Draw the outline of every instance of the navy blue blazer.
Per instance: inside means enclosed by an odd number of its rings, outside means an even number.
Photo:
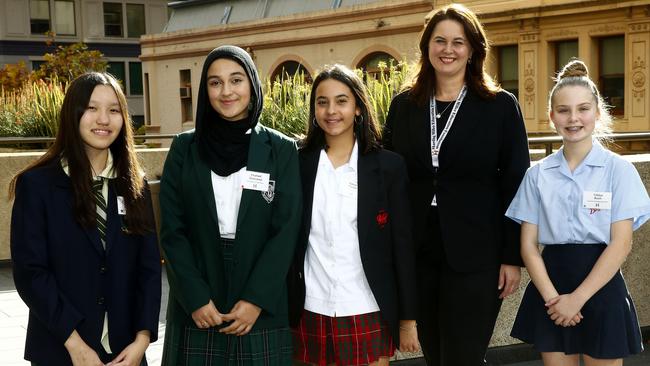
[[[395,344],[399,347],[399,320],[412,320],[417,318],[417,296],[415,264],[415,251],[413,246],[411,217],[407,190],[408,178],[404,160],[399,155],[386,150],[381,149],[365,153],[359,153],[358,162],[358,196],[357,215],[359,246],[363,269],[374,296],[379,306],[382,317],[387,323]],[[291,325],[295,327],[299,324],[303,309],[306,289],[304,279],[304,261],[309,239],[313,205],[314,188],[320,154],[320,149],[302,149],[299,154],[304,203],[303,208],[303,218],[298,245],[288,277],[290,318]]]
[[[123,230],[122,217],[118,215],[115,190],[110,184],[107,217],[106,251],[102,246],[97,228],[84,228],[76,222],[72,212],[72,187],[58,160],[51,164],[25,172],[17,182],[11,222],[11,250],[14,279],[17,291],[29,308],[29,319],[24,359],[43,365],[73,365],[63,344],[75,329],[86,343],[96,351],[103,350],[100,340],[103,327],[104,313],[108,311],[109,342],[115,356],[134,340],[138,330],[150,330],[152,343],[157,339],[161,292],[161,264],[155,233],[144,235],[132,235]],[[151,199],[147,190],[146,198]]]

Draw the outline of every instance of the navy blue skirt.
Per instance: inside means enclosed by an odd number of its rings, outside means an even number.
[[[585,354],[598,359],[610,359],[623,358],[643,351],[642,338],[635,308],[620,270],[609,282],[587,301],[581,311],[584,317],[578,325],[571,327],[556,326],[548,314],[543,299],[532,282],[528,284],[516,317],[511,336],[533,345],[538,352],[563,352],[567,354]],[[606,247],[604,244],[563,244],[559,245],[547,245],[542,254],[548,274],[559,294],[571,293],[583,282]]]

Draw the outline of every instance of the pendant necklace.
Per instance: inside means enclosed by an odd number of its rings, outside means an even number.
[[[440,119],[441,117],[451,105],[455,104],[456,99],[452,101],[451,100],[447,106],[446,106],[442,112],[436,114],[436,119]]]

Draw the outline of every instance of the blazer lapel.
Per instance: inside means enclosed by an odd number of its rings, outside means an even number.
[[[380,193],[383,183],[380,174],[379,163],[377,158],[377,154],[373,152],[365,154],[359,152],[358,165],[358,191],[357,216],[359,243],[360,251],[363,255],[367,241],[368,233],[372,230],[372,226],[381,208],[377,209],[377,202],[380,202]]]
[[[305,248],[307,247],[311,223],[313,204],[314,190],[315,180],[317,172],[321,149],[315,149],[313,150],[300,152],[300,165],[303,194],[303,212],[302,229],[303,237],[301,238]]]
[[[210,215],[213,221],[214,225],[218,228],[217,210],[212,185],[211,171],[207,165],[205,165],[198,152],[198,146],[196,143],[192,143],[191,150],[195,169],[194,170],[196,177],[196,181],[199,187],[199,192],[204,199],[209,209]]]
[[[60,165],[59,161],[53,164],[57,164],[54,171],[55,178],[54,185],[61,189],[61,193],[65,195],[65,200],[68,204],[70,210],[74,209],[73,208],[72,200],[73,202],[72,187],[70,179],[65,173]],[[95,249],[100,256],[103,256],[105,252],[100,240],[99,233],[95,225],[94,227],[83,227],[82,228],[90,243]]]
[[[417,150],[414,155],[419,159],[421,159],[421,164],[432,172],[433,172],[433,168],[431,158],[431,134],[430,113],[428,105],[425,107],[415,109],[410,113],[417,114],[413,118],[409,118],[410,123],[409,126],[410,141],[417,141],[413,144],[413,148]],[[422,122],[426,120],[426,124]]]
[[[269,168],[271,166],[268,162],[270,158],[271,150],[270,142],[266,132],[263,132],[259,124],[251,131],[251,137],[247,165],[247,171],[252,171],[266,173],[270,174]],[[238,228],[243,227],[242,223],[250,206],[252,201],[256,195],[261,195],[263,192],[247,189],[243,189],[238,215],[237,224]],[[274,179],[282,179],[282,177],[275,176]]]

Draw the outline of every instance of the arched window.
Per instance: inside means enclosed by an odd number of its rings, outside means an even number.
[[[285,79],[292,77],[297,74],[304,74],[305,80],[311,82],[311,76],[305,67],[297,61],[290,60],[284,62],[277,67],[272,74],[271,79],[272,81]]]
[[[383,70],[384,74],[388,74],[388,66],[393,65],[397,66],[398,62],[390,54],[383,52],[373,52],[364,57],[359,64],[356,66],[369,74],[368,75],[378,78],[379,74],[383,71],[379,64],[382,64],[384,68]]]

